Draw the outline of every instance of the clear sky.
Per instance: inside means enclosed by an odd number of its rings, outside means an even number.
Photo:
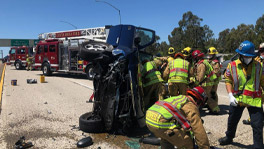
[[[175,27],[178,27],[178,22],[182,19],[182,15],[188,11],[190,11],[194,14],[203,19],[202,25],[207,24],[216,36],[214,37],[218,37],[218,33],[224,30],[224,29],[237,27],[240,23],[251,24],[255,24],[257,19],[264,14],[264,0],[103,0],[110,3],[121,11],[121,24],[130,24],[155,30],[157,35],[161,37],[161,41],[168,41],[168,36]],[[39,33],[72,30],[75,28],[69,24],[61,22],[62,21],[68,22],[80,29],[84,28],[97,27],[108,25],[115,25],[119,24],[119,18],[118,11],[104,3],[93,0],[0,0],[0,38],[19,39],[37,39]],[[4,56],[8,54],[8,48],[4,47],[0,47],[0,49],[4,49]]]

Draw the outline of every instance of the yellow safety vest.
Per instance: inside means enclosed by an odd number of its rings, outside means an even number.
[[[152,106],[147,110],[146,115],[146,122],[147,124],[157,128],[172,129],[176,127],[181,127],[185,129],[190,129],[191,127],[189,122],[185,117],[180,111],[182,106],[187,102],[190,97],[189,97],[185,95],[178,95],[180,96],[171,97],[162,101],[158,101]],[[160,122],[160,120],[161,116],[166,119],[169,121],[167,122]],[[173,119],[177,121],[172,121]]]
[[[189,62],[183,59],[179,58],[177,58],[170,62],[169,63],[170,72],[168,82],[173,82],[184,83],[188,84],[188,79],[187,81],[188,76],[189,64]]]
[[[241,63],[239,66],[238,61],[239,60],[237,60],[230,63],[231,65],[231,74],[234,82],[233,84],[233,88],[234,86],[232,93],[233,91],[234,96],[237,100],[237,101],[245,104],[250,106],[257,107],[261,107],[262,105],[261,96],[262,92],[260,88],[260,80],[262,73],[262,64],[256,61],[253,61],[252,66],[252,70],[250,79],[247,82],[247,78],[243,72],[242,68],[241,67]],[[244,85],[244,83],[245,84],[245,88]],[[244,90],[243,89],[244,86]]]
[[[160,71],[159,72],[154,62],[152,61],[149,62],[146,62],[143,67],[142,75],[143,87],[145,87],[159,82],[163,82],[163,79],[162,79]]]

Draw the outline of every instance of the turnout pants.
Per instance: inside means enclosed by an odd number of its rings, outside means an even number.
[[[251,126],[253,130],[253,134],[254,148],[261,149],[263,149],[264,148],[263,143],[263,108],[251,107],[247,107],[251,120]],[[226,136],[229,138],[234,138],[236,133],[237,125],[242,115],[243,111],[245,108],[246,107],[241,107],[238,105],[237,107],[231,106],[230,107],[228,121],[228,125],[226,133]]]
[[[219,112],[220,110],[218,106],[218,97],[216,93],[215,94],[213,93],[215,89],[216,91],[217,87],[216,85],[216,89],[212,87],[215,87],[213,86],[203,86],[204,91],[205,90],[207,97],[208,97],[207,104],[209,107],[211,111],[215,112]]]
[[[186,95],[187,89],[188,89],[188,85],[184,83],[181,83],[172,82],[168,83],[168,88],[169,96],[175,96],[182,95]]]
[[[147,110],[150,107],[157,101],[159,100],[163,100],[166,93],[165,88],[165,87],[162,82],[159,82],[143,88],[144,96],[145,109]]]
[[[152,133],[157,137],[161,138],[161,149],[174,149],[174,146],[177,146],[177,148],[181,148],[192,149],[194,146],[192,138],[189,132],[184,131],[182,128],[168,129],[157,128],[149,125],[147,125],[147,126]]]

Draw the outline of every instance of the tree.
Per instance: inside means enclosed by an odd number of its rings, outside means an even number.
[[[171,46],[175,48],[176,49],[182,49],[188,46],[191,47],[198,49],[205,50],[205,46],[210,46],[210,44],[214,44],[215,40],[212,39],[213,35],[214,35],[212,29],[211,31],[208,25],[201,26],[201,21],[203,21],[203,19],[193,14],[191,14],[193,13],[189,11],[185,13],[183,13],[182,20],[178,21],[179,27],[174,28],[170,35],[168,37]]]
[[[257,36],[255,42],[255,44],[259,45],[260,43],[264,42],[264,15],[263,13],[262,17],[259,18],[256,22],[255,28],[256,36]]]

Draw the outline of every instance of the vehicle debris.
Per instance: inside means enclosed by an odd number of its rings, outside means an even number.
[[[83,138],[77,142],[77,147],[80,148],[87,147],[93,144],[92,138],[89,136],[85,138]]]
[[[27,79],[27,83],[29,84],[33,84],[37,83],[37,79]]]
[[[35,145],[32,144],[32,142],[25,142],[25,137],[23,136],[21,137],[20,138],[15,144],[15,149],[24,149],[29,148]]]

